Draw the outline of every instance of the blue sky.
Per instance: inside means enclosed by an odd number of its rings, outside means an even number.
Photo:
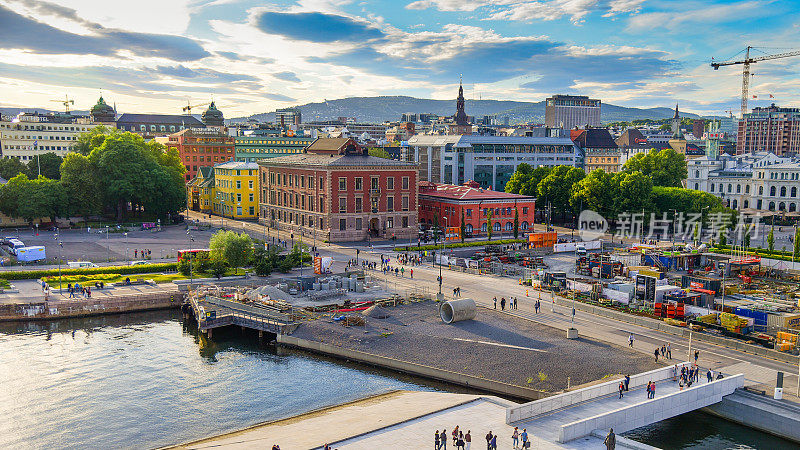
[[[297,104],[351,96],[400,95],[442,99],[454,99],[460,75],[468,98],[539,101],[556,92],[590,95],[612,104],[641,107],[670,106],[680,102],[682,110],[716,115],[738,109],[741,81],[741,65],[713,71],[708,64],[712,57],[723,60],[737,55],[747,44],[761,48],[754,55],[777,53],[788,47],[800,47],[800,2],[783,0],[680,1],[618,0],[405,0],[383,1],[320,0],[251,1],[225,0],[148,0],[128,1],[64,0],[46,1],[0,0],[0,106],[59,106],[50,100],[70,95],[79,109],[88,109],[102,92],[107,101],[116,103],[120,112],[178,113],[185,102],[204,103],[214,98],[227,117],[263,112]],[[798,106],[800,56],[755,64],[750,105],[774,103]]]

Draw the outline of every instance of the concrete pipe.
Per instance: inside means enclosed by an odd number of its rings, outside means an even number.
[[[477,307],[474,300],[467,298],[461,298],[443,302],[440,306],[439,310],[442,321],[447,324],[451,324],[455,322],[466,320],[471,320],[476,317]]]

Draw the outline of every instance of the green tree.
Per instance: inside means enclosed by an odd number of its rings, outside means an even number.
[[[515,172],[506,184],[505,192],[531,196],[538,196],[538,184],[550,173],[551,167],[540,167],[534,168],[526,163],[521,163],[517,168]]]
[[[519,219],[518,210],[515,206],[514,214],[513,229],[513,233],[514,239],[518,239],[519,235]]]
[[[462,243],[463,243],[465,239],[466,227],[464,211],[463,207],[461,211],[460,231],[460,235]]]
[[[653,183],[651,178],[638,171],[628,173],[619,173],[614,175],[614,183],[617,190],[618,199],[617,204],[618,212],[634,212],[644,210],[650,210],[652,206],[651,200],[652,196]]]
[[[549,174],[539,182],[537,189],[540,201],[549,201],[554,209],[564,212],[570,209],[570,201],[571,191],[574,185],[584,179],[586,175],[584,171],[575,167],[560,165],[550,170]]]
[[[0,177],[9,180],[17,175],[21,173],[27,173],[27,166],[23,163],[17,158],[11,157],[6,158],[0,158]]]
[[[238,268],[245,265],[250,261],[253,250],[251,238],[245,233],[238,234],[233,231],[220,230],[213,235],[210,240],[209,245],[212,260],[223,260],[238,273]]]
[[[268,276],[277,265],[277,253],[274,249],[274,247],[269,250],[266,250],[263,245],[257,245],[252,254],[250,264],[253,268],[256,274],[260,276]]]
[[[74,145],[73,150],[78,153],[87,156],[90,154],[93,149],[101,146],[106,138],[112,134],[119,133],[121,132],[114,128],[109,128],[103,125],[94,128],[87,132],[79,134],[76,140],[76,144]]]
[[[46,178],[55,180],[59,180],[61,176],[60,169],[63,159],[53,152],[47,152],[35,157],[28,162],[27,167],[27,173],[29,178],[34,179],[38,177],[39,173]]]
[[[687,178],[687,166],[685,156],[677,152],[671,148],[666,148],[659,151],[652,149],[647,153],[640,153],[629,159],[623,166],[622,171],[630,173],[638,171],[652,178],[653,184],[657,186],[680,187],[683,180]]]
[[[68,194],[68,202],[70,214],[82,216],[88,221],[89,216],[100,213],[102,209],[102,198],[94,166],[87,157],[79,153],[72,152],[66,155],[60,169],[61,175],[61,182]]]
[[[36,219],[42,217],[48,217],[52,223],[59,217],[63,217],[68,214],[67,193],[59,181],[42,177],[32,180],[22,173],[13,178],[0,189],[0,211],[12,217],[20,217],[31,223]]]
[[[610,218],[615,216],[617,209],[615,203],[617,199],[617,187],[614,181],[614,175],[606,172],[601,169],[596,169],[590,173],[584,178],[573,186],[570,201],[573,208],[578,209],[582,203],[583,208],[587,208],[592,210],[604,217]]]
[[[391,159],[391,158],[388,152],[383,148],[373,147],[374,148],[369,148],[368,153],[371,156],[383,158],[387,159]]]
[[[797,258],[798,253],[800,253],[800,228],[795,228],[795,231],[793,239],[793,259],[796,260]]]
[[[219,279],[227,273],[228,264],[225,260],[221,259],[211,259],[210,266],[211,274]]]
[[[744,231],[743,240],[743,244],[746,250],[750,248],[751,238],[751,227],[749,224],[745,226]]]
[[[487,227],[487,232],[488,240],[491,240],[493,234],[492,219],[492,209],[490,208],[488,209],[487,210],[487,217],[486,221]]]
[[[767,237],[767,243],[770,254],[774,251],[774,245],[775,241],[774,236],[774,227],[771,227]]]

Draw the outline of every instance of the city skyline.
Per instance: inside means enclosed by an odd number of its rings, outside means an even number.
[[[288,106],[351,96],[404,95],[423,98],[452,99],[463,74],[466,99],[541,101],[555,93],[582,94],[621,106],[650,107],[680,103],[683,110],[705,114],[737,113],[741,84],[740,66],[714,71],[709,65],[712,56],[719,60],[729,59],[748,45],[777,48],[800,38],[794,2],[750,0],[731,2],[652,2],[645,0],[537,1],[432,0],[392,2],[365,2],[318,0],[259,2],[230,0],[118,3],[75,0],[29,4],[13,0],[0,0],[0,22],[8,32],[0,46],[3,87],[1,106],[60,108],[51,101],[67,95],[75,100],[75,109],[89,109],[102,91],[107,100],[127,112],[140,111],[178,114],[186,102],[205,103],[212,95],[227,117],[266,112]],[[758,63],[751,85],[751,107],[773,102],[786,106],[800,105],[789,93],[797,90],[800,57]],[[770,54],[780,49],[763,49]]]

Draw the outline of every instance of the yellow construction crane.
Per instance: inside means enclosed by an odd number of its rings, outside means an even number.
[[[70,109],[70,105],[74,105],[74,100],[69,98],[65,93],[65,99],[63,100],[51,100],[49,101],[61,103],[65,108],[65,113],[69,115]]]
[[[185,112],[189,115],[191,115],[191,111],[193,107],[194,108],[205,106],[210,104],[210,102],[203,103],[197,104],[192,105],[191,103],[187,101],[187,105],[182,108],[183,112]]]
[[[711,66],[716,70],[723,66],[742,64],[743,66],[742,92],[741,97],[741,117],[744,118],[744,114],[747,113],[748,98],[749,94],[750,72],[750,65],[757,62],[796,56],[800,56],[800,51],[793,51],[769,55],[754,57],[750,57],[750,50],[756,48],[748,45],[745,50],[745,56],[743,60],[732,60],[717,62],[712,58]]]

